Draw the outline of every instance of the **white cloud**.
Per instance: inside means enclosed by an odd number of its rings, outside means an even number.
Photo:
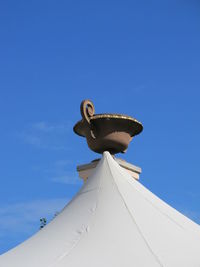
[[[52,218],[56,211],[60,211],[68,201],[68,199],[62,198],[58,198],[56,199],[34,200],[35,201],[27,202],[16,203],[10,204],[0,205],[0,238],[12,235],[30,234],[39,229],[39,221],[41,217],[45,217],[49,219]]]
[[[140,85],[135,87],[134,86],[133,91],[137,93],[145,90],[147,88],[143,85]]]
[[[192,210],[186,209],[181,210],[181,212],[187,217],[199,224],[200,222],[200,212],[199,212]]]
[[[74,174],[67,173],[66,174],[59,176],[54,177],[50,180],[53,182],[60,183],[62,183],[70,185],[80,185],[81,183],[81,179],[76,176],[72,175]]]
[[[25,142],[34,146],[41,147],[42,145],[42,141],[40,137],[39,136],[35,136],[31,134],[27,134],[25,133],[21,135],[21,138],[22,136]]]
[[[55,162],[55,166],[60,167],[65,167],[72,164],[72,161],[68,159],[61,159],[63,160],[58,160]]]
[[[64,133],[68,132],[70,125],[69,123],[55,124],[50,124],[46,122],[42,121],[40,122],[38,122],[31,125],[32,129],[33,129],[43,132],[47,132],[45,133],[51,132]]]
[[[26,143],[33,146],[38,148],[49,149],[58,150],[67,148],[67,133],[68,135],[71,128],[72,130],[72,126],[70,122],[56,123],[49,123],[44,121],[40,121],[32,124],[26,127],[22,132],[17,134],[20,139],[24,141]]]
[[[75,167],[72,161],[67,159],[66,159],[57,160],[57,161],[50,165],[52,166],[44,170],[46,176],[47,175],[49,180],[55,183],[61,183],[71,185],[80,185],[82,184],[82,180],[78,177],[78,173],[79,172],[75,171]],[[73,169],[74,169],[74,171],[70,171]]]

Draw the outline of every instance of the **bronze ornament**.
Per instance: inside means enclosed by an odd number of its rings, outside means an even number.
[[[141,123],[135,119],[129,116],[120,114],[95,114],[95,109],[93,103],[89,100],[82,101],[80,109],[81,109],[82,120],[77,122],[73,128],[75,133],[81,136],[86,137],[87,142],[90,149],[97,153],[103,153],[104,151],[108,151],[112,154],[120,153],[125,153],[127,149],[130,142],[134,136],[139,134],[143,129],[143,127]]]

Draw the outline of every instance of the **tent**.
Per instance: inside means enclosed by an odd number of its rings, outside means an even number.
[[[165,203],[148,190],[140,183],[135,179],[113,159],[109,152],[104,152],[102,157],[93,173],[87,180],[80,191],[62,211],[56,218],[35,235],[15,248],[0,256],[0,266],[3,267],[155,267],[159,266],[170,267],[200,267],[200,226],[193,222]]]

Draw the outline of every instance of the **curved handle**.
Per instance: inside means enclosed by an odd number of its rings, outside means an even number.
[[[90,129],[90,133],[93,139],[94,138],[95,140],[96,136],[94,134],[94,132],[92,128],[93,128],[90,122],[90,118],[95,114],[95,109],[93,104],[92,101],[88,100],[83,100],[81,103],[80,109],[83,120],[87,122],[88,126]]]
[[[88,122],[89,125],[90,123],[90,117],[92,117],[94,115],[95,111],[93,103],[89,100],[83,100],[81,103],[80,109],[81,111],[82,118]]]

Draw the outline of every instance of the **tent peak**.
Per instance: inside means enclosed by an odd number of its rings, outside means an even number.
[[[119,165],[129,173],[134,179],[139,180],[140,173],[142,172],[141,168],[130,163],[120,158],[117,158],[109,153],[110,152],[106,151],[104,153],[103,151],[102,159],[108,161],[108,160],[112,160],[116,161]],[[79,174],[79,177],[84,180],[85,183],[90,175],[91,176],[94,173],[96,168],[98,164],[101,159],[99,158],[94,160],[89,163],[80,165],[77,166],[77,170]]]

